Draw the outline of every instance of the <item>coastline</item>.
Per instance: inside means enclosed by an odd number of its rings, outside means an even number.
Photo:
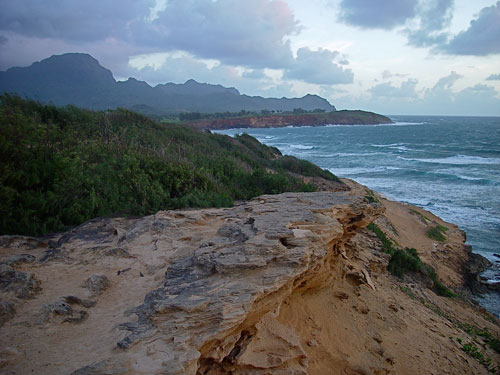
[[[391,125],[368,127],[324,127],[312,129],[254,130],[224,131],[220,133],[231,135],[236,132],[246,131],[268,145],[279,148],[283,153],[306,159],[337,175],[353,179],[377,191],[381,191],[392,199],[422,207],[455,224],[467,232],[467,243],[472,246],[472,250],[491,261],[494,266],[479,279],[480,290],[488,293],[498,285],[498,259],[494,256],[496,252],[495,235],[495,222],[498,218],[498,202],[494,193],[499,181],[496,177],[500,160],[493,151],[499,149],[494,145],[489,146],[487,134],[497,134],[499,121],[472,117],[393,116],[393,120],[402,126]],[[495,306],[496,313],[500,314],[499,297],[495,291],[496,298],[488,299],[489,306]],[[470,143],[464,135],[473,135],[477,143]],[[448,139],[449,146],[443,145],[442,139]],[[464,141],[471,146],[462,147]],[[488,286],[487,275],[491,280]],[[482,267],[485,262],[479,262]]]
[[[313,114],[283,114],[256,116],[251,116],[230,118],[198,120],[187,122],[189,126],[200,129],[221,130],[245,128],[276,128],[292,126],[300,127],[307,126],[322,126],[330,124],[347,125],[368,125],[391,124],[392,120],[388,117],[371,112],[356,110],[342,110],[337,111]]]
[[[462,230],[433,216],[429,218],[449,228],[446,243],[435,243],[425,236],[426,225],[414,210],[426,215],[432,214],[404,204],[387,200],[354,181],[344,180],[351,190],[340,189],[338,184],[315,178],[324,191],[260,196],[230,208],[163,211],[141,218],[97,218],[50,240],[15,236],[1,237],[1,261],[12,269],[15,280],[31,280],[6,292],[12,302],[12,313],[1,328],[2,366],[7,371],[61,374],[131,373],[168,374],[224,373],[230,369],[236,374],[260,374],[263,367],[271,373],[324,373],[336,369],[333,374],[377,370],[396,373],[425,373],[438,372],[487,374],[490,364],[473,358],[461,349],[462,342],[478,342],[477,329],[500,337],[499,321],[486,311],[459,297],[441,297],[432,291],[429,279],[418,273],[396,278],[387,271],[389,256],[382,251],[380,241],[366,226],[373,221],[401,246],[417,248],[422,260],[434,267],[440,280],[460,293],[467,280],[464,272],[469,252]],[[483,343],[480,350],[499,364],[500,356]],[[29,298],[13,300],[15,290],[32,293]],[[401,342],[412,342],[412,350]]]

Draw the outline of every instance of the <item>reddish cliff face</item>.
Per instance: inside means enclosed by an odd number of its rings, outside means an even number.
[[[389,118],[375,113],[362,111],[337,111],[328,113],[312,114],[288,115],[282,115],[260,116],[199,120],[188,123],[192,126],[199,128],[219,129],[240,128],[262,128],[275,127],[298,126],[318,126],[331,124],[354,125],[363,125],[384,124],[393,123]]]

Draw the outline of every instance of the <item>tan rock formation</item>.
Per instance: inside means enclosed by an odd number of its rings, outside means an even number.
[[[457,339],[474,342],[495,364],[500,358],[484,342],[484,337],[467,333],[466,324],[488,329],[495,338],[499,335],[498,321],[462,300],[439,297],[415,279],[398,280],[387,272],[388,255],[381,252],[378,239],[364,227],[374,219],[402,245],[415,247],[426,261],[433,263],[444,281],[458,290],[464,282],[459,273],[468,256],[461,232],[451,224],[447,242],[435,245],[416,224],[420,218],[410,207],[379,198],[380,203],[369,204],[363,187],[349,181],[352,190],[340,192],[292,193],[262,197],[225,209],[165,211],[139,219],[96,219],[51,239],[0,237],[0,260],[3,264],[1,296],[5,309],[0,330],[0,366],[2,373],[69,374],[398,374],[488,373],[487,366],[463,351]]]

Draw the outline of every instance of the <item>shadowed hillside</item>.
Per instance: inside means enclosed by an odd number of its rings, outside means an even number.
[[[234,88],[227,88],[220,85],[212,85],[189,80],[183,84],[166,83],[152,87],[145,82],[130,78],[126,81],[116,82],[111,71],[101,66],[98,61],[88,54],[76,53],[51,56],[28,67],[15,67],[0,73],[0,92],[13,93],[32,99],[61,106],[70,104],[85,108],[100,110],[121,107],[136,110],[148,115],[159,116],[169,113],[179,113],[192,111],[209,112],[237,112],[241,110],[257,111],[266,110],[274,110],[291,111],[297,107],[307,110],[320,109],[333,112],[335,108],[326,100],[316,95],[307,95],[302,98],[270,98],[242,95]]]
[[[235,139],[227,136],[210,134],[180,125],[165,125],[152,121],[141,115],[122,109],[104,112],[94,112],[71,107],[47,106],[13,96],[3,95],[0,106],[0,197],[1,205],[0,234],[22,233],[32,235],[61,230],[68,226],[76,225],[94,217],[118,214],[141,215],[153,213],[161,209],[189,207],[231,206],[234,200],[247,199],[263,194],[273,194],[289,191],[311,191],[315,188],[298,176],[319,176],[332,181],[338,180],[334,175],[308,162],[289,156],[284,156],[275,148],[265,146],[249,135],[241,135]]]

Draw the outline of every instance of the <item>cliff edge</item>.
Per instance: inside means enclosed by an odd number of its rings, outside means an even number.
[[[500,361],[500,355],[495,351],[500,329],[494,317],[459,297],[449,298],[438,296],[429,288],[428,280],[417,273],[396,278],[387,271],[389,259],[379,238],[365,227],[373,221],[396,243],[415,248],[423,260],[433,266],[442,281],[457,292],[465,288],[464,270],[470,253],[462,231],[424,211],[388,200],[351,181],[346,181],[351,190],[265,195],[230,208],[165,211],[141,218],[94,219],[70,231],[47,238],[0,236],[0,325],[0,367],[4,373],[65,374],[372,374],[488,374]],[[444,242],[437,242],[426,236],[427,227],[434,224],[448,227]]]

